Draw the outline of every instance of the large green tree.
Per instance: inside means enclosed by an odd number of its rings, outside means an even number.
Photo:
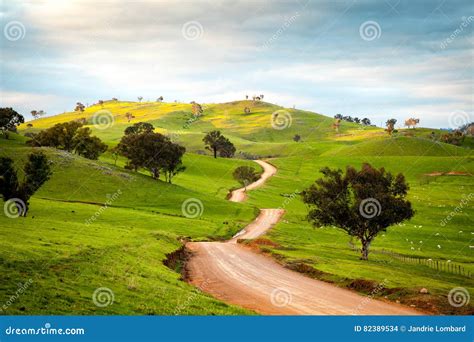
[[[145,131],[141,133],[130,133],[123,136],[117,147],[117,151],[128,159],[127,168],[137,171],[140,167],[148,170],[154,179],[159,179],[161,174],[164,173],[166,181],[171,183],[172,177],[185,169],[182,163],[182,158],[185,152],[185,148],[170,141],[170,139],[162,134]]]
[[[9,132],[15,132],[17,126],[24,122],[24,117],[20,114],[11,108],[0,108],[0,130],[4,138],[8,140]]]
[[[225,137],[218,131],[212,131],[207,133],[203,140],[205,144],[205,148],[213,152],[214,158],[217,158],[217,154],[222,157],[227,157],[229,158],[234,156],[236,150],[235,147],[230,140]]]
[[[98,137],[91,136],[91,130],[87,127],[83,127],[83,123],[79,121],[72,121],[64,123],[59,123],[32,136],[32,139],[27,142],[30,146],[36,147],[45,146],[56,147],[54,148],[65,150],[69,152],[74,152],[86,158],[96,160],[99,156],[107,150],[107,145],[102,142]]]
[[[23,176],[23,181],[19,182],[18,172],[15,170],[13,160],[7,157],[0,157],[0,193],[2,196],[4,201],[13,201],[17,208],[17,214],[24,217],[26,216],[29,208],[29,200],[34,193],[50,178],[51,172],[48,160],[46,156],[43,152],[34,152],[30,154],[22,172]]]
[[[233,178],[239,182],[240,184],[246,188],[248,185],[258,180],[259,176],[255,169],[255,168],[248,166],[239,166],[234,170],[233,174]]]
[[[368,259],[370,245],[377,234],[386,230],[390,226],[411,218],[414,214],[411,204],[406,198],[409,187],[402,173],[394,176],[383,168],[375,169],[369,164],[363,164],[360,171],[348,165],[345,174],[339,169],[335,170],[327,168],[321,170],[323,176],[307,189],[302,192],[303,201],[309,206],[308,220],[316,227],[327,226],[333,226],[343,230],[348,234],[360,240],[362,247],[361,252],[363,261]]]

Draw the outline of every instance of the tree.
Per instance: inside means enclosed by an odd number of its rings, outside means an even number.
[[[354,122],[354,119],[350,116],[344,116],[342,119],[345,121],[350,122]]]
[[[136,171],[140,168],[144,168],[148,170],[154,179],[159,179],[161,172],[165,174],[166,181],[171,182],[173,176],[185,169],[182,165],[182,157],[185,152],[185,148],[181,146],[171,142],[169,138],[159,133],[146,131],[139,133],[132,133],[124,135],[117,147],[119,153],[128,159],[127,168],[132,169]]]
[[[34,193],[50,178],[51,172],[48,160],[43,152],[34,152],[29,155],[23,171],[24,177],[23,182],[20,183],[18,179],[18,173],[14,168],[12,159],[5,157],[0,157],[0,174],[2,175],[0,178],[0,193],[5,201],[13,200],[17,208],[17,212],[19,216],[26,217],[29,207],[29,200]]]
[[[142,96],[138,96],[137,98],[140,103],[143,99],[143,97]]]
[[[182,165],[182,158],[185,152],[185,147],[179,145],[169,141],[165,144],[167,145],[164,151],[162,166],[162,170],[165,176],[166,182],[171,183],[172,178],[177,174],[185,170],[185,166]]]
[[[348,165],[345,175],[340,169],[334,170],[327,168],[320,169],[324,177],[316,180],[314,184],[302,192],[303,201],[309,206],[308,220],[316,227],[327,226],[333,226],[343,230],[352,237],[355,237],[361,241],[361,259],[367,260],[370,246],[373,240],[380,232],[384,232],[390,226],[411,218],[414,214],[411,203],[405,199],[409,188],[402,173],[394,176],[383,168],[375,169],[369,164],[363,164],[360,171]]]
[[[236,149],[234,145],[228,139],[223,137],[223,139],[221,139],[219,150],[219,156],[222,157],[227,158],[231,158],[235,155]]]
[[[357,117],[354,117],[353,121],[358,124],[360,124],[361,120]]]
[[[333,117],[336,119],[342,120],[343,119],[343,115],[341,114],[337,114]]]
[[[397,121],[397,120],[393,118],[386,121],[386,130],[390,136],[391,135],[395,129],[395,125]]]
[[[235,169],[233,173],[233,178],[238,181],[241,185],[245,187],[245,191],[248,185],[258,180],[259,176],[254,168],[249,166],[240,166]]]
[[[33,118],[36,119],[37,119],[46,114],[44,110],[33,110],[30,112]]]
[[[33,136],[31,140],[27,141],[27,144],[34,147],[48,146],[76,153],[88,159],[97,159],[99,155],[106,151],[107,147],[99,138],[91,136],[91,130],[88,128],[82,128],[83,124],[77,120],[64,123],[59,123],[48,129],[44,130]]]
[[[9,132],[16,132],[16,127],[22,123],[24,123],[24,117],[20,114],[11,108],[0,108],[0,130],[4,138],[7,139],[9,138]]]
[[[361,121],[362,124],[366,126],[372,125],[371,124],[371,123],[370,119],[366,118],[363,118]]]
[[[150,133],[154,131],[154,127],[152,124],[145,122],[139,122],[127,127],[124,132],[126,134],[124,135],[145,133]]]
[[[201,116],[203,112],[202,106],[199,104],[193,101],[192,104],[192,112],[195,117]]]
[[[99,100],[98,103],[103,109],[104,103],[104,101],[103,100]]]
[[[79,112],[84,112],[85,108],[85,105],[80,102],[77,102],[74,111]]]
[[[133,116],[133,114],[129,112],[128,111],[125,115],[129,123],[133,118],[135,118],[135,116]]]
[[[235,153],[236,150],[233,144],[218,131],[212,131],[207,133],[203,140],[205,144],[205,148],[213,152],[214,158],[217,158],[218,151],[221,157],[232,157]]]
[[[299,142],[301,140],[301,136],[297,134],[293,137],[293,139],[295,142]]]
[[[93,160],[97,160],[99,156],[107,150],[108,146],[104,143],[97,137],[91,135],[91,131],[89,127],[79,129],[77,133],[74,137],[73,146],[74,144],[74,152],[83,157]]]
[[[415,127],[419,122],[421,120],[413,118],[408,118],[410,119],[405,120],[405,126],[409,127],[408,128],[412,127],[415,128]]]
[[[157,102],[162,102],[164,100],[163,96],[159,96],[161,97],[157,98]]]

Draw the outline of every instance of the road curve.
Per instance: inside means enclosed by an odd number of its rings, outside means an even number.
[[[259,164],[264,170],[259,179],[255,182],[248,185],[247,189],[243,188],[235,189],[237,190],[232,191],[229,201],[236,202],[244,202],[247,198],[246,191],[255,189],[263,185],[266,181],[269,178],[275,174],[277,170],[274,166],[270,164],[260,160],[255,160],[255,162]]]
[[[259,216],[244,229],[227,242],[191,242],[186,244],[186,248],[192,255],[186,265],[187,278],[190,283],[220,300],[252,310],[262,314],[275,315],[415,315],[420,313],[410,308],[401,305],[375,300],[325,282],[313,279],[285,268],[269,257],[254,252],[236,243],[238,239],[253,239],[263,234],[281,219],[284,213],[283,209],[261,209]],[[275,167],[262,161],[256,161],[265,169],[261,179],[246,188],[253,189],[262,185],[264,181],[276,173]],[[233,192],[231,199],[237,202],[246,200],[245,190],[240,189]]]

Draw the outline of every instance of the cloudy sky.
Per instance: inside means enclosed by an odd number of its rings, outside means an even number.
[[[411,116],[420,117],[422,127],[448,127],[473,119],[474,7],[472,1],[414,0],[359,1],[351,0],[321,1],[296,0],[280,1],[203,0],[199,1],[121,0],[43,0],[30,1],[2,0],[0,9],[1,31],[0,107],[11,106],[26,115],[33,109],[43,109],[50,115],[72,110],[76,101],[90,103],[114,97],[125,100],[136,100],[137,96],[152,100],[162,95],[168,101],[224,102],[244,98],[245,94],[265,94],[265,100],[285,106],[306,109],[327,115],[342,114],[369,118],[378,125],[391,116],[401,120]]]

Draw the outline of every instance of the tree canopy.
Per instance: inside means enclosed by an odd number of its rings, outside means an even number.
[[[391,225],[410,219],[414,214],[411,203],[405,199],[409,187],[405,181],[405,177],[401,174],[394,176],[383,168],[375,169],[369,164],[363,164],[360,171],[348,165],[345,175],[340,169],[335,170],[327,168],[320,169],[323,176],[307,189],[302,192],[303,201],[309,206],[308,220],[316,227],[327,226],[334,226],[359,239],[362,245],[362,259],[368,259],[369,248],[371,243],[378,233],[385,231]]]
[[[20,114],[11,108],[0,108],[0,130],[4,138],[8,139],[9,135],[8,132],[15,132],[17,126],[24,122],[24,117]]]
[[[229,158],[234,156],[236,149],[234,145],[230,141],[230,140],[225,137],[218,131],[212,131],[207,133],[203,140],[205,144],[205,148],[213,152],[214,158],[217,158],[217,154],[219,153],[219,156]]]
[[[127,168],[137,171],[140,168],[148,169],[154,179],[159,179],[162,172],[167,182],[171,183],[173,177],[186,168],[182,164],[182,158],[185,152],[184,147],[174,143],[167,137],[159,133],[155,133],[148,130],[136,130],[136,133],[130,133],[134,130],[125,130],[130,132],[124,135],[117,147],[118,153],[128,159]]]
[[[37,134],[33,135],[31,140],[26,143],[33,147],[48,146],[53,147],[71,152],[74,152],[86,158],[96,160],[99,156],[101,154],[107,150],[107,145],[102,142],[99,138],[91,136],[91,130],[87,127],[82,127],[83,123],[79,121],[72,121],[64,123],[59,123],[48,129],[41,131]]]
[[[22,173],[24,177],[22,182],[19,181],[18,173],[14,167],[13,160],[7,157],[0,157],[0,188],[0,193],[5,201],[11,200],[17,209],[17,215],[25,217],[29,208],[29,200],[34,193],[50,178],[51,172],[48,160],[43,152],[34,152],[29,155]]]
[[[239,182],[240,184],[246,188],[248,185],[258,180],[259,176],[256,171],[255,168],[248,166],[240,166],[235,169],[233,173],[233,178]]]

